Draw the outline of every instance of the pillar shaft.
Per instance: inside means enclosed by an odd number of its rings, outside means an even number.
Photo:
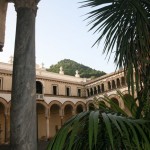
[[[37,129],[36,124],[36,89],[35,82],[36,84],[35,65],[35,13],[32,8],[23,7],[19,7],[17,10],[17,24],[16,31],[15,50],[14,54],[13,75],[12,88],[11,109],[11,150],[37,150],[37,137],[36,133]]]

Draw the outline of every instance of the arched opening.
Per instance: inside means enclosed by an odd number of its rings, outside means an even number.
[[[88,106],[88,108],[90,111],[95,110],[95,107],[93,103],[90,103]]]
[[[112,89],[116,89],[116,85],[114,80],[112,80]]]
[[[40,81],[36,81],[36,93],[38,94],[42,94],[43,92],[43,86],[41,82]]]
[[[101,89],[99,84],[97,87],[98,89],[98,93],[101,93]]]
[[[125,94],[123,97],[125,101],[124,104],[125,107],[124,108],[125,112],[130,116],[133,109],[134,110],[136,106],[136,105],[133,104],[134,100],[134,98],[129,94]],[[135,106],[135,107],[134,108],[134,106]]]
[[[104,84],[101,84],[101,92],[104,92],[105,91]]]
[[[125,78],[123,77],[121,77],[121,85],[124,86],[125,86]]]
[[[46,122],[45,111],[45,107],[41,104],[38,103],[37,106],[37,132],[38,140],[46,140]]]
[[[117,88],[120,88],[121,87],[120,80],[121,79],[117,78]]]
[[[104,108],[102,107],[106,108],[106,106],[105,102],[101,100],[100,102],[99,100],[99,107],[102,108],[100,107]]]
[[[54,137],[54,136],[61,127],[61,123],[60,112],[60,106],[56,104],[53,104],[50,109],[50,137]]]
[[[109,80],[108,83],[108,90],[111,90],[111,84]]]
[[[6,143],[5,142],[5,135],[6,137],[5,132],[5,108],[3,104],[1,102],[0,104],[0,144]]]
[[[89,98],[90,94],[89,89],[87,89],[87,95]]]
[[[94,94],[97,94],[97,90],[95,86],[94,89]]]
[[[117,100],[114,96],[112,99],[111,97],[111,101],[118,106],[119,106],[118,98]],[[114,106],[112,105],[109,107],[114,108]]]
[[[76,111],[77,114],[83,112],[83,106],[81,104],[77,106]]]
[[[65,122],[70,119],[73,115],[73,109],[72,105],[68,104],[64,107],[64,122]]]
[[[91,97],[93,94],[93,90],[94,89],[90,88],[90,93]]]

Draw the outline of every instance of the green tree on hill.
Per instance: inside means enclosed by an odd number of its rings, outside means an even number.
[[[68,59],[65,59],[60,61],[56,64],[55,65],[51,65],[49,69],[46,70],[48,71],[58,73],[61,66],[62,66],[65,74],[68,75],[74,76],[75,75],[75,71],[78,70],[80,75],[80,77],[88,78],[95,77],[99,77],[106,74],[105,72],[96,70],[82,64],[80,64],[72,60]]]

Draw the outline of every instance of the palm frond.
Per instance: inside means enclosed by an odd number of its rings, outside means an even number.
[[[48,149],[51,150],[72,150],[81,149],[86,150],[90,149],[94,150],[101,149],[105,150],[110,149],[116,149],[114,150],[124,149],[129,150],[127,149],[135,150],[139,149],[140,150],[142,149],[147,150],[150,145],[150,140],[147,134],[147,124],[149,124],[149,122],[144,120],[127,118],[127,117],[117,115],[116,113],[107,113],[102,111],[97,110],[93,111],[83,112],[77,115],[63,126],[58,133],[54,138],[50,144]],[[150,132],[149,128],[148,130],[148,134]]]

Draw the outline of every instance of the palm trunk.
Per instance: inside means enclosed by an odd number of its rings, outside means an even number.
[[[35,12],[32,8],[23,7],[19,7],[17,10],[17,23],[16,32],[15,49],[14,56],[13,73],[12,90],[11,111],[11,150],[37,150],[37,138],[36,131],[37,133],[36,124],[36,99],[35,95],[36,89],[35,83],[36,79],[35,70],[35,15],[36,17]]]

